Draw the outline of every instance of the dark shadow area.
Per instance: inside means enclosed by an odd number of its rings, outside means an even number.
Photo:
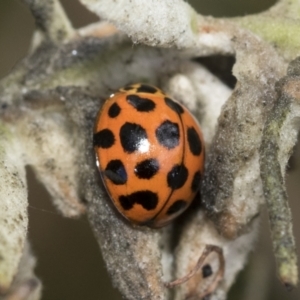
[[[191,0],[187,2],[189,2],[197,11],[203,15],[211,15],[215,17],[228,17],[243,16],[247,14],[253,14],[265,11],[267,9],[273,5],[278,1],[274,0],[253,0],[249,1],[229,0]]]
[[[197,62],[198,62],[204,66],[213,74],[220,79],[224,83],[231,88],[235,88],[234,87],[237,81],[235,77],[232,73],[232,69],[235,62],[235,57],[231,56],[223,56],[218,56],[200,57],[193,59]]]

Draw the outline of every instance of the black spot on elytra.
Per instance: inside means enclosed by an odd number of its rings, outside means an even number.
[[[178,189],[182,187],[185,183],[188,177],[188,171],[186,167],[182,164],[180,165],[176,164],[178,165],[174,165],[167,175],[167,182],[169,187],[173,189]]]
[[[155,104],[152,100],[145,98],[143,98],[137,95],[128,95],[126,98],[127,102],[133,106],[137,111],[142,112],[149,112],[155,109]]]
[[[109,148],[114,144],[115,140],[115,138],[111,130],[107,129],[104,129],[94,134],[93,141],[94,146],[100,147],[103,148]]]
[[[153,94],[157,92],[157,89],[155,87],[144,84],[143,84],[139,86],[137,90],[137,92],[148,93],[149,93]]]
[[[143,191],[138,191],[126,196],[122,195],[119,198],[120,203],[124,210],[129,210],[135,205],[133,204],[138,204],[142,206],[145,209],[149,211],[150,210],[154,210],[157,206],[158,202],[158,198],[157,194],[147,190]]]
[[[194,192],[198,191],[198,190],[200,187],[201,174],[200,171],[197,171],[194,175],[191,186],[192,191]]]
[[[110,107],[108,111],[108,113],[109,117],[114,118],[118,116],[121,110],[120,106],[116,103],[113,103]]]
[[[169,208],[166,213],[168,214],[166,215],[171,215],[175,213],[177,213],[184,209],[185,207],[186,209],[187,203],[187,202],[183,200],[178,200],[172,204]]]
[[[189,127],[187,131],[187,137],[190,150],[192,153],[193,154],[197,156],[200,155],[200,154],[202,150],[202,146],[200,138],[197,132],[194,127]]]
[[[111,180],[114,184],[119,185],[125,184],[127,181],[127,175],[126,170],[123,164],[120,160],[111,160],[107,165],[104,171],[104,175]]]
[[[213,273],[211,266],[208,264],[207,264],[203,266],[202,269],[202,274],[203,278],[206,278],[212,275]]]
[[[159,143],[163,146],[169,149],[170,149],[174,148],[179,145],[179,137],[180,139],[179,127],[177,123],[174,123],[168,120],[165,120],[156,130],[156,137]]]
[[[128,86],[123,87],[123,90],[130,91],[128,90],[132,90],[135,88],[131,85],[126,85]]]
[[[133,123],[126,122],[121,128],[119,133],[122,146],[125,152],[131,153],[138,150],[139,148],[147,138],[146,130],[141,126],[137,124]]]
[[[165,97],[165,102],[167,106],[168,106],[174,111],[179,114],[182,114],[184,111],[181,105],[171,99],[167,97]]]
[[[152,178],[158,171],[159,169],[159,164],[157,160],[155,159],[147,159],[137,164],[134,170],[135,173],[138,178],[144,179],[148,179]]]

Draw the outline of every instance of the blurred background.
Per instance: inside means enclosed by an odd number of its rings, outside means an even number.
[[[113,288],[108,277],[96,242],[85,218],[74,220],[63,218],[53,207],[47,193],[42,185],[35,179],[32,171],[28,167],[29,195],[29,237],[33,251],[38,259],[36,273],[43,282],[43,300],[54,300],[101,299],[120,300],[121,296],[117,290]],[[299,288],[288,293],[276,278],[266,213],[262,218],[260,237],[255,251],[251,254],[248,265],[238,278],[229,295],[229,300],[300,300]],[[4,77],[18,61],[26,55],[34,28],[34,21],[26,7],[20,0],[0,0],[0,78]],[[197,0],[188,2],[203,14],[221,17],[231,17],[260,12],[271,6],[276,1],[272,0],[254,0],[250,1],[228,0]],[[300,257],[300,225],[298,196],[300,192],[300,153],[298,145],[290,162],[290,167],[287,178],[288,191],[294,219],[294,229],[298,246],[298,257]],[[97,17],[80,5],[77,0],[63,0],[62,3],[76,28],[97,21]]]

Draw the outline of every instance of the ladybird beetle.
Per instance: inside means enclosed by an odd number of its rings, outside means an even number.
[[[116,93],[111,95],[100,110],[96,119],[94,130],[94,146],[98,165],[103,182],[111,199],[118,210],[122,215],[135,224],[144,225],[151,227],[160,227],[165,225],[184,211],[189,206],[199,189],[204,165],[204,148],[203,137],[198,124],[189,112],[180,104],[172,99],[158,88],[144,84],[132,84],[121,89]]]

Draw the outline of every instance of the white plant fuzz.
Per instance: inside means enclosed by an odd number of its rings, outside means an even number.
[[[232,195],[235,204],[227,208],[231,215],[235,215],[235,221],[239,224],[248,224],[257,215],[260,210],[261,205],[264,203],[264,197],[260,177],[260,173],[259,156],[257,151],[251,159],[245,163],[243,167],[239,169],[236,175],[234,182],[233,195]],[[251,201],[251,199],[255,199],[255,201]],[[231,226],[230,221],[228,225]]]
[[[85,6],[100,17],[115,24],[120,30],[126,32],[135,43],[142,43],[154,46],[160,46],[167,47],[175,45],[179,48],[195,47],[196,43],[195,34],[196,32],[195,23],[197,15],[193,8],[186,2],[179,0],[134,0],[130,1],[126,0],[116,0],[118,1],[104,0],[100,1],[96,0],[79,0]]]
[[[55,204],[65,216],[74,217],[84,212],[84,206],[80,204],[77,187],[76,160],[76,153],[77,149],[74,148],[74,141],[66,131],[71,130],[64,117],[59,113],[52,112],[41,114],[35,110],[32,115],[24,120],[20,125],[19,129],[22,134],[24,145],[26,163],[32,166],[40,180],[44,182],[49,192],[52,196]]]
[[[0,123],[0,201],[0,286],[0,294],[8,289],[13,279],[17,272],[18,266],[23,252],[28,223],[27,208],[27,190],[25,170],[21,152],[22,148],[11,132]]]

